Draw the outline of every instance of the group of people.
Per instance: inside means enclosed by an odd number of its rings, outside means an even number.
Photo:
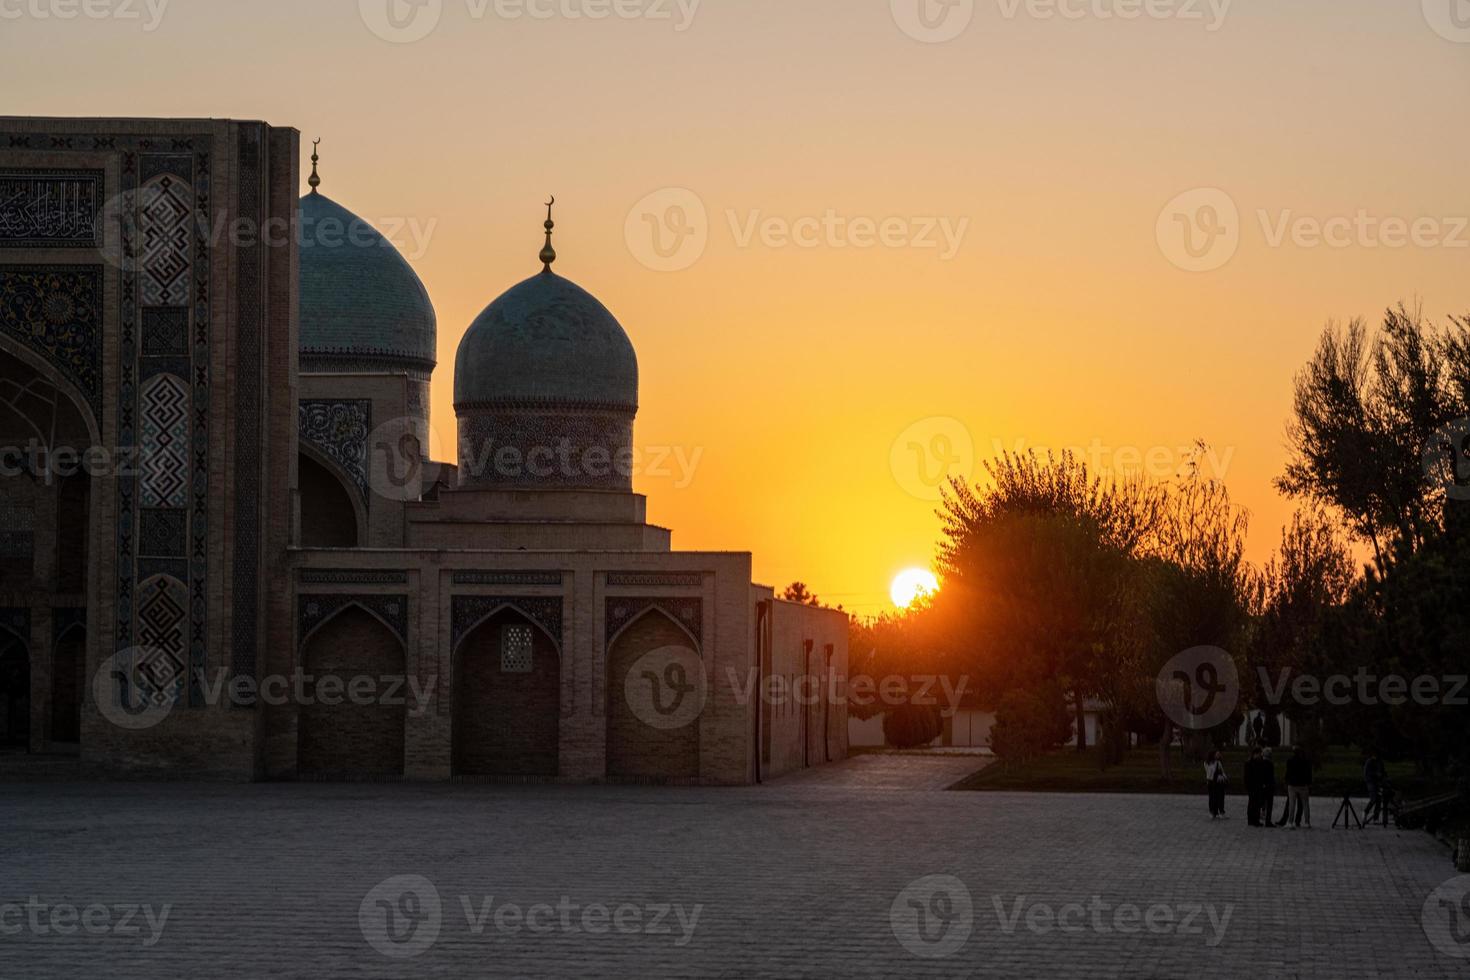
[[[1295,746],[1285,768],[1286,799],[1283,805],[1279,824],[1274,821],[1277,775],[1270,748],[1253,747],[1244,769],[1244,780],[1247,793],[1247,820],[1251,827],[1303,827],[1311,828],[1310,797],[1313,769],[1310,759],[1300,746]],[[1230,781],[1219,751],[1213,751],[1205,765],[1209,810],[1212,819],[1225,818],[1225,796]]]

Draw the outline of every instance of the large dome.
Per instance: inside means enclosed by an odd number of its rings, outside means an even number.
[[[471,326],[460,344],[456,358],[454,399],[456,410],[510,403],[528,403],[568,407],[609,408],[636,411],[638,399],[638,365],[633,345],[617,320],[593,295],[548,269],[516,285],[490,304]]]
[[[394,246],[362,218],[315,191],[300,200],[300,347],[303,370],[374,370],[407,368],[417,372],[432,371],[436,358],[436,317],[428,295],[417,275]]]

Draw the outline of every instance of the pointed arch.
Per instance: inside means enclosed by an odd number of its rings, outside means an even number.
[[[330,610],[317,621],[304,630],[298,641],[298,648],[302,649],[320,631],[349,610],[358,610],[370,616],[386,628],[406,651],[406,638],[402,633],[400,624],[393,622],[380,611],[373,608],[361,598],[347,596],[341,605]]]
[[[362,603],[350,602],[337,609],[306,636],[299,651],[305,696],[297,711],[297,766],[299,775],[315,778],[398,778],[404,774],[407,707],[403,685],[383,686],[382,678],[406,678],[406,652],[399,634],[379,615]],[[374,683],[371,697],[356,696],[358,678],[370,678]],[[329,695],[323,681],[335,678],[337,693]]]
[[[502,602],[465,632],[452,657],[453,690],[452,747],[453,772],[457,776],[554,778],[560,774],[560,746],[562,655],[549,630],[511,602]]]
[[[700,722],[708,697],[707,679],[700,663],[682,671],[684,681],[692,681],[694,686],[667,687],[655,679],[652,689],[643,686],[649,662],[673,653],[672,661],[690,659],[703,661],[698,640],[679,619],[657,603],[649,603],[612,634],[606,653],[605,715],[606,721],[605,764],[608,778],[648,782],[694,782],[700,777]],[[654,678],[665,676],[661,670],[654,669]],[[662,700],[665,694],[671,695],[667,705]]]
[[[300,504],[299,542],[302,547],[365,547],[369,540],[368,510],[361,493],[341,465],[303,439],[298,446],[297,493]],[[354,540],[349,544],[322,543],[314,545],[310,526],[331,513],[333,496],[338,507],[344,498],[352,516]],[[335,540],[344,540],[346,535],[334,535]]]
[[[544,637],[555,649],[560,658],[562,652],[560,638],[526,610],[520,607],[514,599],[502,599],[481,615],[476,609],[477,617],[466,621],[463,625],[457,624],[457,636],[450,655],[456,655],[465,642],[485,623],[507,611],[512,611],[521,617]]]
[[[634,614],[610,635],[607,644],[609,651],[614,646],[620,637],[648,616],[656,614],[664,618],[682,633],[696,651],[702,654],[702,645],[698,637],[671,612],[660,604],[654,602]]]
[[[23,343],[0,332],[0,351],[22,363],[36,373],[39,378],[65,396],[82,420],[86,428],[88,437],[92,445],[102,445],[101,420],[92,406],[88,393],[63,374],[43,356]]]

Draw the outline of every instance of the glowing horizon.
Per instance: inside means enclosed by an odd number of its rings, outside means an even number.
[[[1198,4],[1204,18],[1098,16],[1106,1],[1047,18],[1025,2],[983,5],[942,44],[904,14],[908,0],[664,4],[671,17],[508,16],[449,1],[426,36],[407,44],[383,39],[354,4],[168,5],[156,23],[25,17],[0,21],[0,73],[14,114],[265,118],[303,133],[303,194],[312,138],[322,137],[322,193],[387,230],[423,280],[439,316],[439,363],[431,397],[441,443],[453,455],[452,361],[463,331],[495,296],[538,270],[546,196],[557,194],[556,270],[598,296],[625,326],[638,352],[643,383],[636,444],[666,454],[666,470],[638,477],[653,522],[673,529],[675,548],[753,551],[756,579],[779,588],[801,579],[823,600],[863,614],[887,609],[894,569],[931,566],[939,528],[933,479],[945,460],[978,480],[982,461],[1004,450],[1078,447],[1108,468],[1167,476],[1202,438],[1214,469],[1253,516],[1249,557],[1264,562],[1294,506],[1276,493],[1293,380],[1328,320],[1377,319],[1387,305],[1418,302],[1433,319],[1466,310],[1463,168],[1470,42],[1416,3]],[[57,72],[57,49],[88,70]]]

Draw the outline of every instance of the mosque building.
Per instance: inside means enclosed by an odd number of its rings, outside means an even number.
[[[846,616],[782,600],[753,581],[749,552],[677,552],[632,484],[640,366],[628,332],[599,300],[559,273],[550,204],[537,271],[490,302],[462,336],[453,372],[457,464],[433,460],[429,391],[436,365],[438,319],[424,285],[394,246],[323,190],[314,151],[308,194],[298,199],[301,145],[296,131],[251,121],[0,118],[0,735],[12,752],[71,759],[81,773],[231,779],[451,779],[747,783],[846,757]]]

